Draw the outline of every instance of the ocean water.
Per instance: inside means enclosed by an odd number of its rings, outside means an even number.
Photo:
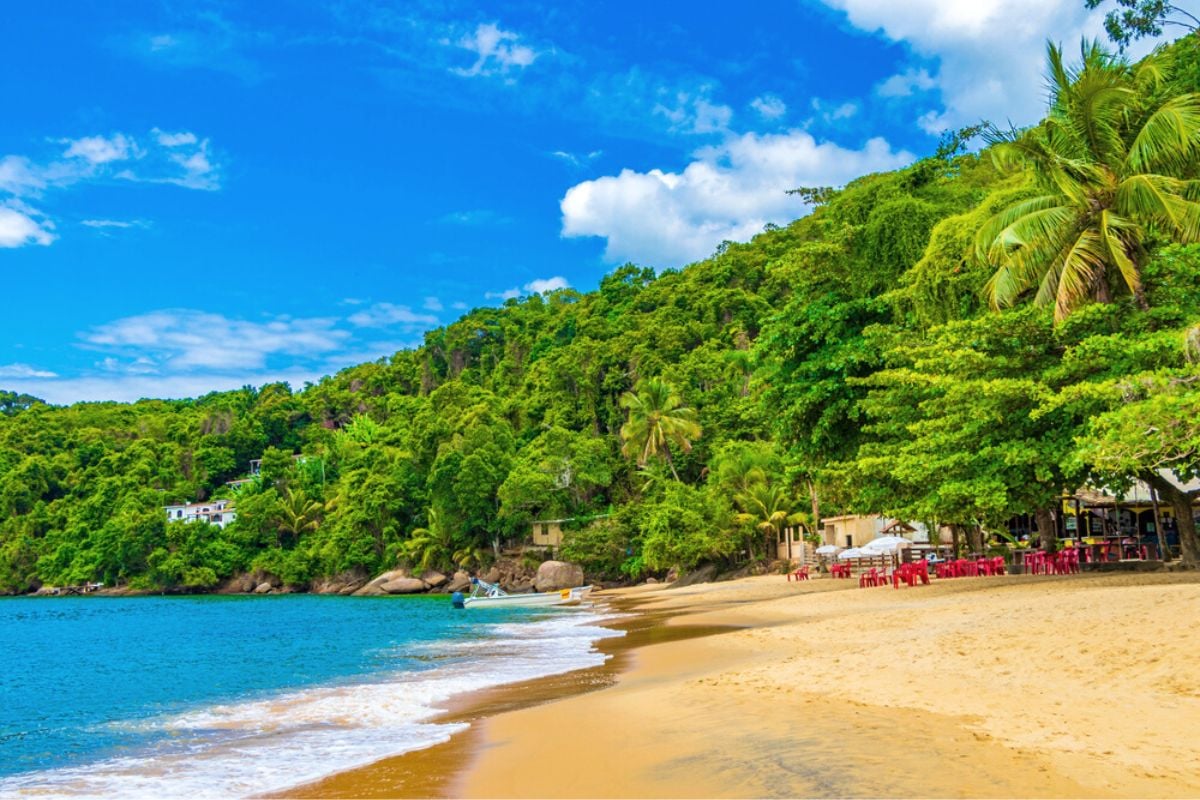
[[[596,641],[621,633],[597,625],[605,618],[594,610],[454,610],[446,596],[356,598],[293,595],[272,597],[13,598],[0,600],[0,795],[61,796],[241,796],[286,788],[342,770],[445,741],[465,725],[430,723],[444,702],[456,694],[604,663]]]

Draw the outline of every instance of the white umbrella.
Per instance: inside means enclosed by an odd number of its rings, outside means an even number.
[[[829,544],[816,548],[815,553],[822,555],[828,555],[836,553],[841,549],[836,545]]]
[[[900,547],[907,547],[911,546],[911,542],[903,537],[895,536],[882,536],[864,545],[864,549],[875,551],[877,553],[889,553],[893,552]]]
[[[857,558],[877,557],[879,553],[873,553],[857,548],[853,548],[842,551],[837,557],[840,560],[845,560]]]

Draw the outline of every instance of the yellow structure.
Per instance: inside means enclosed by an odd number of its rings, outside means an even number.
[[[878,515],[842,515],[822,518],[821,532],[824,544],[847,548],[860,547],[879,537],[888,520]]]
[[[532,522],[532,541],[535,546],[558,548],[562,543],[562,525],[568,519],[559,519],[557,520],[541,520]]]

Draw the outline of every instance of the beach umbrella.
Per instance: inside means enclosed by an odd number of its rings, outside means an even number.
[[[879,553],[871,553],[858,548],[852,548],[843,551],[836,556],[840,560],[845,560],[857,558],[877,557]]]
[[[898,536],[882,536],[866,544],[863,549],[875,551],[877,553],[889,553],[894,552],[897,548],[911,546],[912,543],[908,540]]]
[[[838,552],[841,549],[836,545],[829,544],[816,548],[815,552],[820,555],[831,555]]]

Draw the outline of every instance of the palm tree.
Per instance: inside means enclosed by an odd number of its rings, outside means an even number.
[[[765,554],[768,558],[779,536],[787,525],[805,521],[805,515],[800,512],[792,513],[791,508],[792,502],[786,490],[777,483],[770,483],[764,480],[753,480],[745,490],[736,494],[733,499],[744,512],[737,515],[738,522],[753,523],[758,530],[764,534],[766,547]]]
[[[324,506],[319,502],[308,497],[302,489],[294,490],[288,488],[281,494],[276,508],[275,519],[280,546],[283,546],[285,534],[294,544],[303,533],[317,529]]]
[[[679,480],[670,452],[670,444],[674,444],[685,452],[690,452],[692,440],[700,437],[702,431],[695,410],[683,405],[683,401],[669,384],[657,377],[640,381],[634,391],[625,393],[620,400],[620,405],[629,411],[629,417],[619,433],[624,441],[622,451],[626,456],[635,458],[638,466],[644,467],[651,458],[660,457],[668,464],[675,479]]]
[[[1084,43],[1080,68],[1065,67],[1061,50],[1052,44],[1048,48],[1052,102],[1047,120],[1026,132],[991,133],[998,165],[1030,170],[1039,195],[1013,203],[990,218],[976,234],[976,255],[997,268],[985,289],[993,308],[1008,307],[1036,286],[1035,303],[1054,306],[1057,322],[1088,301],[1109,302],[1113,290],[1123,286],[1145,308],[1141,276],[1144,242],[1151,227],[1182,242],[1200,241],[1200,184],[1193,179],[1200,140],[1200,95],[1178,95],[1148,110],[1141,105],[1161,80],[1160,64],[1152,57],[1136,68],[1104,51],[1098,43]]]
[[[450,526],[443,524],[438,511],[432,507],[428,512],[429,526],[414,529],[404,547],[404,552],[416,570],[423,572],[433,569],[444,568],[455,560],[455,554],[459,543]]]

